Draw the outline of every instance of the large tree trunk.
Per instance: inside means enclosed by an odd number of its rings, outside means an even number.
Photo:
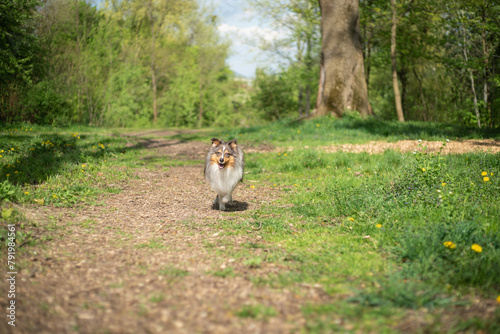
[[[370,109],[367,94],[367,88],[365,79],[362,48],[359,24],[359,7],[358,0],[319,0],[322,18],[321,23],[322,41],[321,60],[320,79],[317,103],[317,115],[326,115],[332,113],[340,118],[345,110],[358,110],[362,116],[368,115]]]
[[[391,38],[391,59],[392,73],[393,87],[395,98],[396,110],[399,121],[404,122],[405,120],[402,107],[401,96],[399,89],[397,74],[396,49],[396,41],[397,21],[396,4],[396,0],[391,0],[392,17]]]

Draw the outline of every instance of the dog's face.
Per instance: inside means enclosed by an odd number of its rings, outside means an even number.
[[[216,138],[211,138],[212,143],[210,161],[211,164],[217,164],[219,169],[222,170],[228,167],[234,167],[235,161],[235,155],[237,155],[237,145],[236,138],[226,143]]]

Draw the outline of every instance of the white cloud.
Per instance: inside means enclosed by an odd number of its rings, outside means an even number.
[[[258,44],[262,42],[270,43],[277,39],[284,38],[287,34],[282,31],[276,30],[268,27],[256,26],[256,25],[245,27],[239,27],[223,23],[218,26],[219,32],[223,35],[231,39],[233,43],[238,44]]]

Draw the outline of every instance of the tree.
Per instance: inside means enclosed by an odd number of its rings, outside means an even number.
[[[397,16],[396,0],[391,0],[391,9],[392,13],[391,28],[391,61],[392,77],[394,93],[396,108],[397,115],[399,121],[404,122],[405,120],[402,105],[397,74],[397,66],[396,43],[396,39],[397,25],[398,21]]]
[[[38,38],[34,31],[34,27],[35,9],[38,4],[38,0],[19,0],[17,1],[0,1],[0,121],[11,121],[18,118],[20,95],[22,88],[31,84],[34,71],[36,71],[37,63]]]
[[[319,58],[320,35],[319,31],[320,15],[317,0],[289,0],[283,1],[261,0],[252,0],[252,7],[262,16],[270,19],[275,30],[281,32],[281,36],[270,40],[261,37],[260,48],[277,56],[280,61],[286,63],[289,67],[288,72],[292,71],[297,78],[295,87],[289,87],[297,97],[297,108],[299,117],[310,115],[312,95],[316,84],[317,65]]]
[[[359,9],[358,0],[319,0],[321,15],[321,26],[322,42],[319,86],[317,104],[317,115],[324,115],[332,113],[338,117],[342,116],[345,110],[357,110],[363,117],[370,113],[364,70],[363,55],[359,25]]]
[[[33,59],[37,41],[36,36],[33,32],[33,22],[34,10],[38,3],[38,0],[22,0],[20,1],[4,1],[0,2],[0,85],[4,84],[13,80],[18,80],[29,82],[31,77]]]

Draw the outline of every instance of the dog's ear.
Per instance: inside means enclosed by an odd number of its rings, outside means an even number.
[[[211,139],[212,143],[212,147],[214,147],[218,146],[221,142],[220,140],[216,138],[213,138]]]
[[[233,150],[236,149],[238,145],[237,146],[237,141],[238,140],[234,139],[232,140],[227,143]]]

